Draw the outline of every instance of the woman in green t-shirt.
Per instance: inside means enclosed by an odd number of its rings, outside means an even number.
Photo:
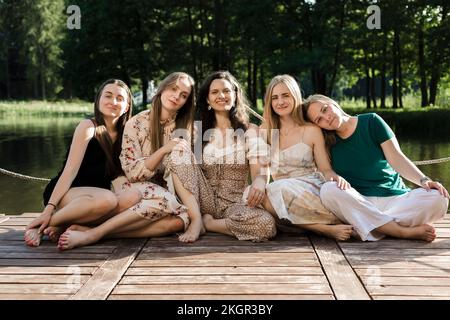
[[[448,209],[449,193],[441,184],[424,175],[402,152],[391,128],[376,113],[371,113],[354,116],[347,115],[336,102],[330,98],[322,95],[313,95],[304,101],[303,106],[306,118],[322,128],[334,170],[351,184],[352,188],[345,190],[338,188],[335,182],[328,182],[322,186],[320,197],[325,206],[343,221],[352,225],[362,240],[376,241],[387,235],[400,238],[418,239],[430,242],[436,238],[435,230],[430,224],[444,216]],[[421,187],[411,190],[405,186],[402,177]]]

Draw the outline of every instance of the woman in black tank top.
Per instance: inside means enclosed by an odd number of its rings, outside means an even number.
[[[44,233],[53,241],[57,241],[60,234],[69,226],[73,224],[82,224],[97,223],[122,210],[134,204],[140,200],[140,193],[132,190],[116,195],[110,189],[111,181],[123,173],[121,167],[119,159],[123,129],[132,112],[132,98],[130,90],[126,84],[120,80],[110,79],[103,83],[97,93],[94,105],[94,111],[95,119],[83,119],[76,128],[62,168],[56,177],[52,179],[46,187],[43,196],[45,207],[41,215],[27,226],[25,234],[25,241],[27,245],[38,246]]]

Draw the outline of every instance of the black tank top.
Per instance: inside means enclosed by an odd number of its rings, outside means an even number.
[[[81,164],[77,174],[70,187],[96,187],[106,189],[110,189],[110,186],[112,179],[107,173],[106,168],[106,156],[104,151],[95,136],[89,141]],[[46,187],[43,194],[44,204],[46,206],[53,191],[53,190],[65,167],[70,150],[70,146],[69,145],[62,168],[56,177],[51,180]],[[95,126],[96,125],[95,121],[91,119]]]

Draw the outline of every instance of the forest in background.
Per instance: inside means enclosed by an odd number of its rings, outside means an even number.
[[[404,95],[415,94],[420,98],[420,106],[435,105],[439,95],[446,97],[446,92],[450,92],[450,27],[447,1],[401,0],[368,1],[362,0],[322,0],[312,1],[290,0],[279,1],[265,0],[252,1],[222,0],[153,0],[149,1],[127,0],[0,0],[0,100],[24,100],[80,99],[92,101],[97,86],[107,78],[115,77],[124,80],[136,91],[142,90],[144,102],[149,100],[145,93],[150,80],[158,81],[172,71],[187,71],[200,83],[210,71],[225,69],[233,73],[245,86],[248,95],[253,104],[263,96],[265,88],[272,76],[287,72],[298,79],[305,95],[320,93],[339,98],[363,98],[367,108],[404,108]],[[374,4],[380,7],[382,28],[370,30],[366,24],[368,17],[367,8]],[[81,10],[80,29],[68,29],[68,5],[77,5]]]

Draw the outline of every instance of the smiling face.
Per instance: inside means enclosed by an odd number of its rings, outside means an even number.
[[[281,82],[274,86],[272,91],[271,98],[271,105],[273,110],[277,115],[281,117],[290,115],[294,109],[295,100],[286,84]]]
[[[334,104],[327,102],[323,102],[317,101],[311,103],[308,109],[307,114],[309,119],[314,123],[323,129],[328,130],[337,130],[341,126],[342,122],[342,113]]]
[[[99,101],[99,109],[104,117],[117,118],[121,116],[128,111],[129,107],[128,95],[126,89],[116,84],[112,83],[113,84],[107,84],[103,89]]]
[[[236,95],[232,85],[228,80],[222,79],[216,79],[211,82],[207,99],[208,104],[216,111],[228,111],[235,105]]]
[[[174,114],[185,104],[191,93],[192,87],[190,83],[187,78],[181,77],[175,82],[169,85],[162,91],[161,96],[161,100],[162,108],[166,110],[170,114]]]

